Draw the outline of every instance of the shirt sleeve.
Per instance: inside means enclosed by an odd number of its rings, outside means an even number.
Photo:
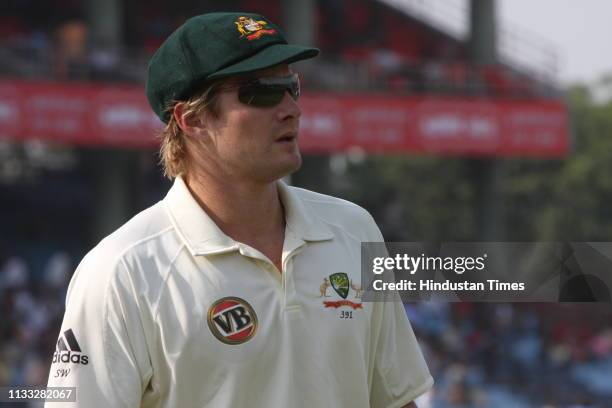
[[[48,383],[48,387],[76,387],[76,403],[47,403],[45,407],[55,408],[70,407],[105,408],[109,407],[126,408],[139,407],[142,395],[151,377],[152,370],[137,297],[124,262],[120,258],[114,262],[110,259],[90,253],[78,267],[69,286],[64,317],[51,366]]]
[[[381,297],[373,302],[372,326],[374,338],[371,344],[373,348],[374,360],[370,399],[371,408],[401,408],[417,398],[433,386],[434,381],[430,373],[398,293],[394,291],[381,293]],[[368,240],[372,242],[384,242],[383,236],[370,215]],[[386,249],[381,249],[381,256],[388,256]],[[393,277],[388,277],[385,281],[391,281]]]
[[[400,408],[414,400],[432,387],[434,381],[429,371],[399,296],[395,293],[394,300],[378,301],[375,305],[375,312],[380,320],[380,329],[374,352],[375,356],[371,396],[371,408]]]

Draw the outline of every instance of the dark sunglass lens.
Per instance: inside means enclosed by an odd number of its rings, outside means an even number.
[[[261,78],[245,85],[241,86],[239,90],[239,100],[248,105],[262,107],[269,107],[274,106],[280,103],[284,97],[285,92],[289,92],[290,95],[296,102],[300,94],[299,77],[295,74],[291,76],[282,78]]]
[[[241,102],[252,106],[267,107],[273,106],[279,104],[282,100],[286,91],[285,88],[260,85],[255,85],[251,86],[246,86],[240,89],[239,94],[239,99]]]

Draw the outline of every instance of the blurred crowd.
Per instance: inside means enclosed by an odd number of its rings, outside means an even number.
[[[405,305],[407,312],[423,348],[429,365],[436,382],[434,393],[427,398],[432,407],[573,407],[608,407],[612,397],[612,314],[608,304],[547,303],[443,303],[423,302]]]
[[[13,255],[1,265],[0,274],[0,345],[0,385],[40,385],[46,383],[51,361],[63,314],[65,294],[73,266],[70,256],[62,252],[57,252],[47,259],[43,268],[34,274],[25,259]]]
[[[311,89],[343,91],[383,91],[403,94],[426,92],[430,93],[491,95],[504,97],[557,96],[552,85],[533,80],[529,74],[501,64],[476,66],[469,63],[465,44],[450,36],[423,25],[417,21],[380,3],[365,1],[328,0],[318,2],[316,43],[325,52],[312,66],[305,66],[302,71]],[[155,1],[129,3],[121,12],[125,19],[118,33],[100,34],[88,19],[87,3],[76,0],[20,0],[0,7],[0,57],[4,62],[0,67],[0,75],[24,78],[140,83],[144,81],[148,59],[167,36],[189,16],[218,9],[253,10],[262,13],[274,21],[282,21],[279,4],[258,0],[236,0],[223,3],[210,1],[197,8],[187,1],[181,8]]]
[[[434,390],[419,400],[419,407],[467,408],[472,407],[605,407],[612,396],[612,313],[608,304],[459,303],[407,303],[406,309],[436,382]],[[66,252],[56,252],[46,259],[41,268],[30,268],[28,260],[14,256],[7,258],[0,267],[0,386],[45,385],[61,322],[67,286],[76,262]]]
[[[40,28],[24,25],[22,20],[0,15],[0,57],[4,62],[0,68],[0,75],[29,79],[48,79],[66,81],[88,81],[141,82],[146,70],[146,55],[142,49],[101,45],[95,46],[91,44],[91,30],[86,21],[79,17],[66,18],[50,27]]]

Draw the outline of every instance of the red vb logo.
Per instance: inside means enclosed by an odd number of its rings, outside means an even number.
[[[209,328],[215,337],[222,342],[228,344],[241,344],[252,338],[255,334],[258,326],[257,317],[252,307],[245,300],[235,297],[225,297],[213,303],[209,309],[207,319]]]

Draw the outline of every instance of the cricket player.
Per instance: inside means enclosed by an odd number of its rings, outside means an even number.
[[[47,404],[51,407],[70,406],[93,408],[190,408],[388,408],[415,407],[413,400],[434,384],[400,302],[362,302],[360,279],[360,242],[383,240],[372,217],[363,209],[347,201],[288,186],[279,179],[299,169],[302,160],[298,146],[300,82],[288,64],[317,56],[318,49],[288,44],[279,27],[263,16],[246,13],[213,13],[193,17],[171,35],[150,60],[146,93],[153,110],[166,125],[162,138],[161,155],[166,174],[175,180],[165,199],[142,212],[97,245],[79,264],[68,289],[66,310],[49,377],[49,386],[76,387],[77,403]]]

